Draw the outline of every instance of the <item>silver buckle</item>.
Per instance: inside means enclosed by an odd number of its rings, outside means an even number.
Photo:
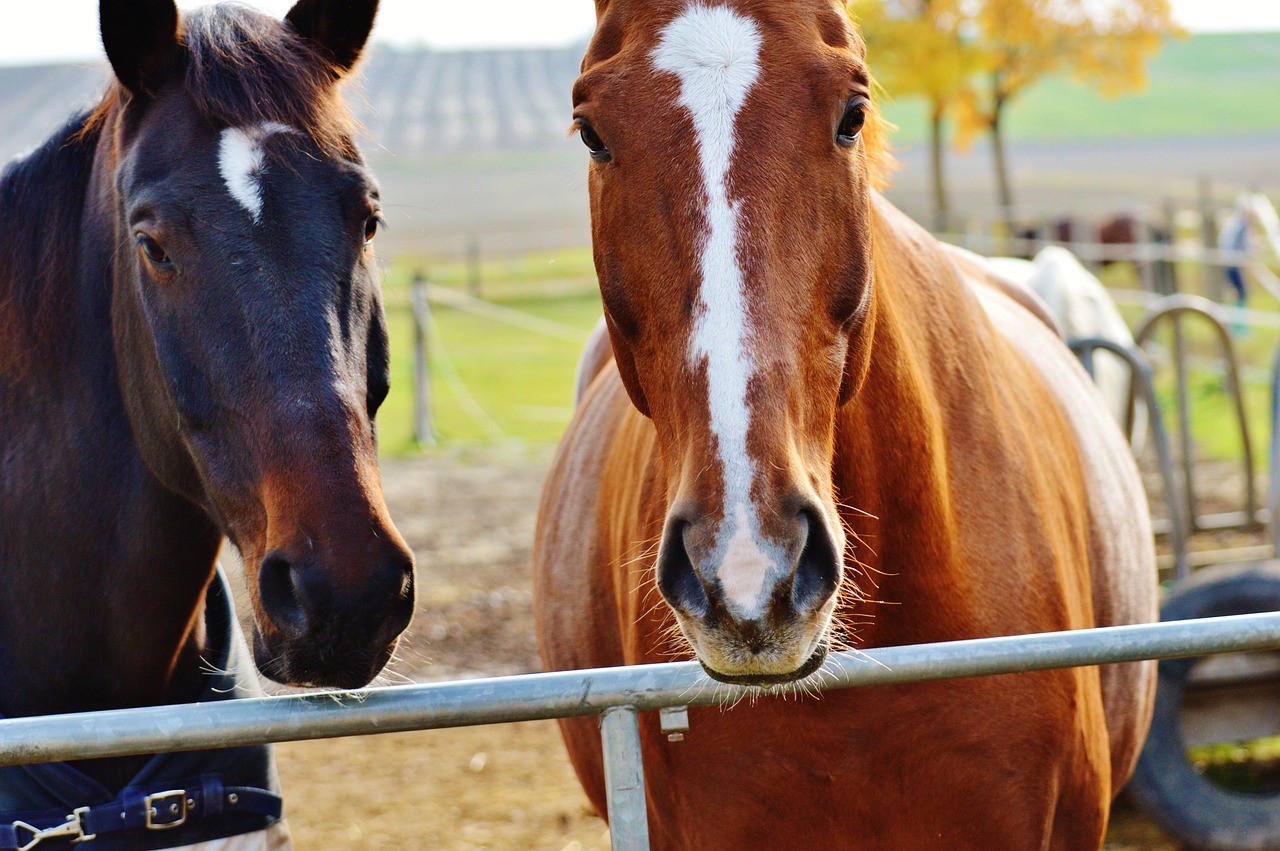
[[[46,839],[62,837],[70,837],[73,844],[96,838],[96,834],[84,834],[84,817],[89,811],[89,807],[81,807],[74,810],[72,814],[68,815],[64,823],[47,828],[41,829],[22,821],[12,822],[12,828],[26,830],[31,834],[31,839],[25,844],[19,847],[19,851],[30,851]]]
[[[185,790],[170,790],[149,795],[144,799],[145,815],[145,829],[150,830],[166,830],[176,828],[184,824],[188,816],[188,801]],[[174,821],[161,820],[168,816],[174,816]]]

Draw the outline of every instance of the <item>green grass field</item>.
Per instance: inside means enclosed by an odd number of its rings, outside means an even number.
[[[1181,40],[1170,40],[1150,65],[1150,85],[1143,92],[1109,99],[1067,78],[1049,78],[1034,87],[1010,105],[1007,126],[1009,139],[1036,140],[1068,140],[1199,136],[1280,131],[1280,33],[1252,34],[1204,34]],[[926,140],[925,106],[920,100],[892,98],[885,109],[886,116],[900,127],[893,142],[905,146]]]
[[[582,343],[513,326],[448,306],[432,305],[435,337],[430,340],[432,407],[439,443],[447,446],[486,442],[552,443],[559,438],[571,414],[574,377]],[[583,341],[602,313],[587,250],[540,255],[482,265],[482,290],[487,301],[581,331]],[[414,331],[408,284],[415,266],[399,263],[384,280],[392,359],[392,390],[378,417],[381,453],[402,456],[418,449],[413,433],[413,367]],[[469,272],[459,264],[432,268],[430,279],[463,291]]]

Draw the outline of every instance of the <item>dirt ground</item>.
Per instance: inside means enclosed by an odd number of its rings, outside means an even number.
[[[529,723],[283,744],[277,750],[288,816],[298,851],[416,849],[546,849],[550,851],[585,851],[609,848],[607,828],[590,808],[572,773],[554,722]],[[529,566],[538,491],[550,458],[550,450],[485,449],[383,464],[384,482],[392,514],[419,561],[419,611],[386,684],[529,672],[538,669],[531,606]],[[1120,807],[1115,815],[1108,851],[1174,851],[1175,846],[1132,810]]]

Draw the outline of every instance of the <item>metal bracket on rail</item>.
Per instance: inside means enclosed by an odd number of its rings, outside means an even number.
[[[660,731],[665,734],[669,742],[678,742],[683,741],[685,732],[689,730],[688,706],[681,705],[664,707],[659,710],[659,719]]]

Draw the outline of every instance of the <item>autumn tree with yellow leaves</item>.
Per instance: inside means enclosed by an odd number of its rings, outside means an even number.
[[[852,0],[849,11],[862,24],[874,68],[897,94],[921,94],[929,102],[934,124],[935,202],[945,212],[945,195],[941,189],[941,125],[948,113],[952,114],[961,144],[980,131],[990,133],[1001,210],[1006,222],[1014,219],[1014,202],[1008,172],[1003,123],[1008,105],[1035,83],[1051,75],[1068,74],[1112,96],[1142,88],[1146,83],[1146,64],[1168,36],[1182,33],[1172,19],[1169,0]]]
[[[880,84],[896,96],[919,96],[927,102],[929,118],[931,180],[934,204],[934,227],[941,232],[949,226],[949,205],[944,178],[945,120],[958,103],[972,99],[969,91],[974,77],[980,68],[980,54],[963,34],[970,25],[962,0],[854,0],[849,5],[850,12],[859,24],[867,41],[869,57]]]

